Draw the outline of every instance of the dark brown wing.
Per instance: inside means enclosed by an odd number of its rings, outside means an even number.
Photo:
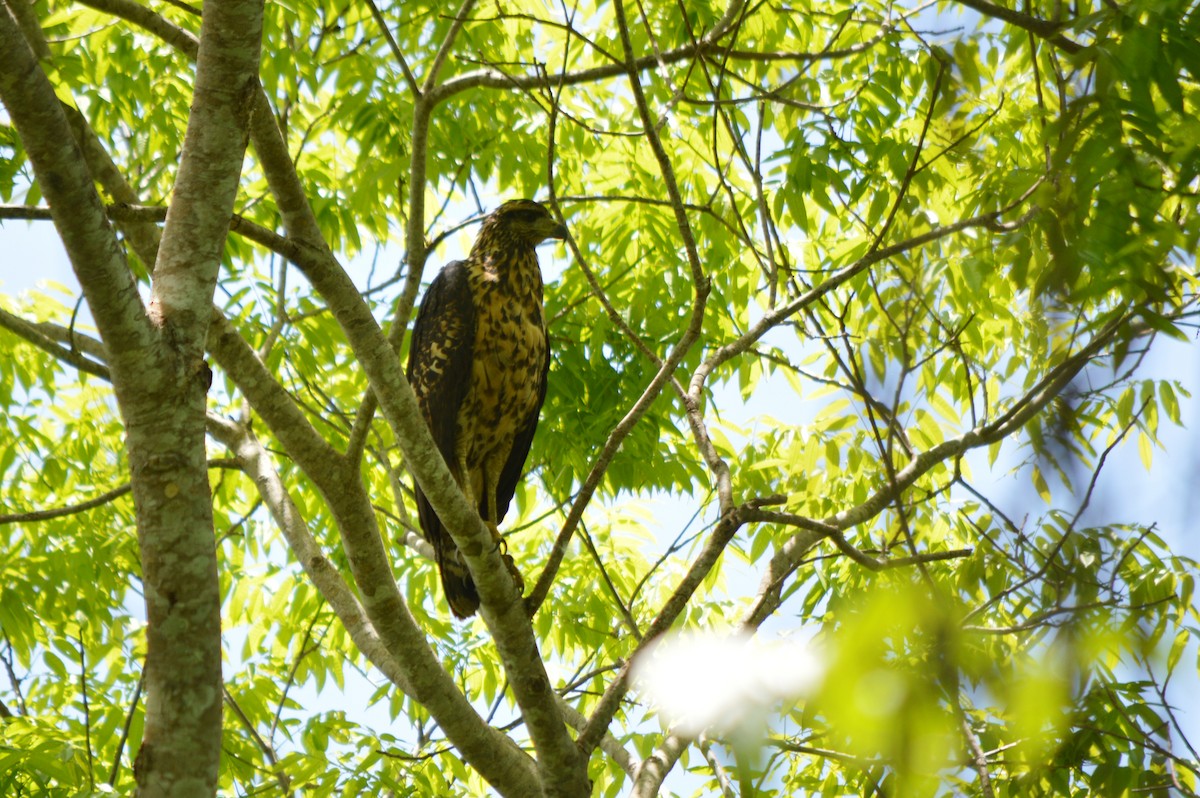
[[[498,482],[496,507],[498,515],[497,523],[503,519],[515,492],[516,485],[520,481],[535,432],[539,422],[541,408],[545,400],[550,362],[549,346],[547,341],[546,356],[539,373],[538,397],[535,407],[521,423],[513,445]]]
[[[455,467],[455,448],[458,414],[470,385],[476,318],[465,263],[455,260],[444,267],[430,285],[420,306],[414,327],[406,373],[439,450],[451,468]]]
[[[467,393],[471,378],[476,319],[465,263],[457,261],[448,264],[431,283],[422,301],[414,326],[406,374],[437,446],[452,472],[457,470],[456,447],[458,414]],[[419,486],[414,486],[422,532],[435,550],[445,592],[452,609],[460,618],[472,614],[478,606],[478,597],[468,571],[452,539]]]

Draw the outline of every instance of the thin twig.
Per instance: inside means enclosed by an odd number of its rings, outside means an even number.
[[[145,682],[144,669],[138,679],[122,729],[121,735],[118,740],[108,781],[109,787],[114,786],[120,771],[124,747],[128,739],[132,724]]]
[[[126,483],[95,498],[76,504],[45,510],[36,510],[7,514],[0,514],[0,525],[15,523],[29,523],[55,519],[84,512],[109,503],[131,492],[131,484]]]

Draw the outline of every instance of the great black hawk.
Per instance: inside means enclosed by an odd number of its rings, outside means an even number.
[[[523,199],[506,202],[486,217],[467,260],[448,263],[428,287],[415,323],[406,374],[437,446],[468,501],[474,504],[500,546],[499,522],[506,513],[523,470],[545,396],[550,358],[543,307],[543,282],[534,247],[548,238],[565,239],[566,231],[539,202]],[[422,532],[434,549],[446,597],[453,613],[461,619],[473,615],[479,605],[478,593],[462,555],[419,486],[414,487]],[[524,583],[509,554],[502,555],[520,593]]]

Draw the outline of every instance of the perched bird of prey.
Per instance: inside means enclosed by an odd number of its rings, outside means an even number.
[[[467,260],[448,263],[428,287],[415,323],[406,373],[437,446],[468,501],[477,507],[499,547],[503,544],[497,527],[507,510],[523,470],[545,396],[550,359],[543,305],[543,282],[534,247],[546,239],[565,239],[566,231],[539,202],[523,199],[506,202],[486,217]],[[434,548],[446,598],[454,614],[462,619],[475,613],[479,605],[478,593],[462,555],[419,486],[415,488],[422,533]],[[509,554],[502,555],[520,593],[524,583]]]

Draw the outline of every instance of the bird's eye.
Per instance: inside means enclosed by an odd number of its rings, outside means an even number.
[[[518,211],[513,214],[516,220],[523,223],[530,224],[545,216],[541,210],[528,209]]]

